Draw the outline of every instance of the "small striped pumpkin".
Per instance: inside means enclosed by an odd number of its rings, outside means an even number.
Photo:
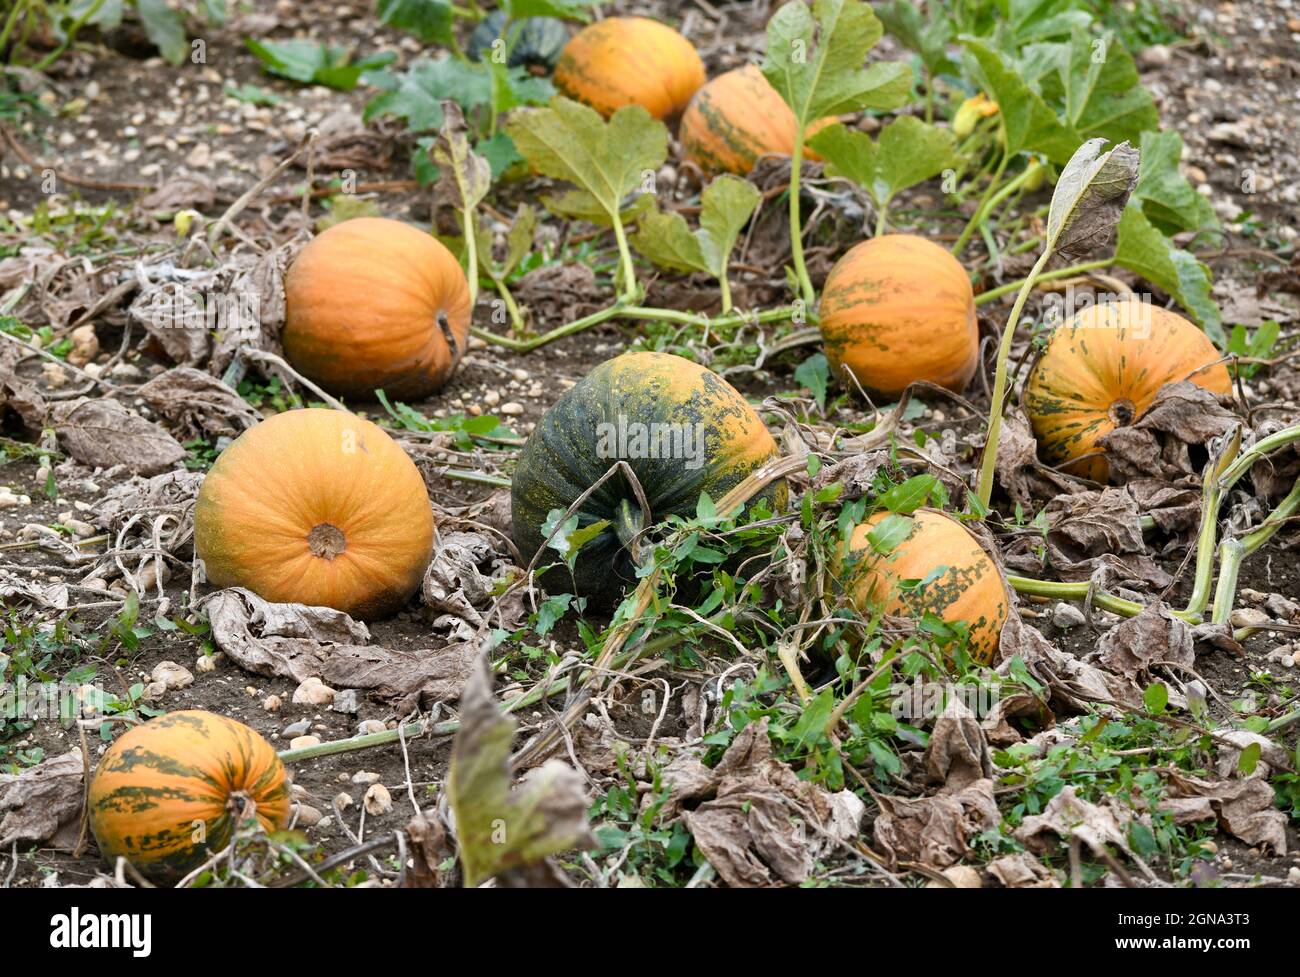
[[[282,830],[289,821],[290,803],[288,776],[273,747],[258,732],[236,721],[209,712],[194,710],[170,713],[129,730],[114,742],[98,765],[88,792],[89,824],[104,856],[113,860],[122,855],[148,879],[162,883],[174,882],[228,845],[242,813],[249,808],[267,831]]]
[[[564,95],[585,103],[607,117],[627,105],[640,105],[659,120],[680,114],[705,80],[704,65],[691,42],[669,26],[644,17],[613,17],[586,26],[570,39],[559,57],[554,74],[554,83]]]
[[[1133,423],[1150,407],[1162,385],[1187,380],[1222,396],[1232,393],[1231,379],[1214,344],[1197,326],[1177,314],[1145,302],[1129,301],[1090,306],[1056,329],[1027,381],[1024,401],[1044,462],[1104,484],[1109,478],[1109,465],[1097,444],[1101,437],[1119,427]]]
[[[995,564],[972,534],[960,522],[940,510],[919,509],[905,518],[884,511],[869,517],[852,532],[842,570],[852,606],[864,615],[879,611],[918,619],[930,612],[948,622],[964,621],[969,627],[968,652],[973,660],[986,664],[994,662],[1001,631],[1008,615],[1009,601],[1004,581]],[[889,517],[910,519],[906,536],[885,554],[878,553],[869,541],[872,530]],[[903,586],[904,582],[925,582],[919,586]]]
[[[857,244],[840,258],[825,281],[819,312],[825,354],[837,378],[852,385],[842,371],[848,370],[866,390],[895,398],[914,381],[924,380],[960,393],[970,381],[979,364],[978,328],[972,287],[964,267],[946,250],[925,238],[908,234],[887,234]]]
[[[687,157],[709,173],[725,171],[740,175],[748,174],[762,155],[789,156],[794,152],[797,124],[793,112],[756,65],[748,65],[725,73],[710,81],[694,95],[682,118],[679,137]],[[813,123],[808,129],[809,137],[836,119],[828,118]],[[815,152],[805,148],[805,158],[821,160]]]

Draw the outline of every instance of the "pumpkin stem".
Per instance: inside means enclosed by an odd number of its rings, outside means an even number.
[[[307,538],[310,551],[314,556],[332,560],[346,550],[346,538],[340,529],[328,523],[322,523],[313,527]]]
[[[1113,401],[1108,410],[1109,419],[1118,427],[1124,427],[1133,423],[1137,414],[1136,407],[1132,400],[1125,398]]]

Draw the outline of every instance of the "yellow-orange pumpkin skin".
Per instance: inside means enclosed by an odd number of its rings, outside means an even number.
[[[431,555],[434,521],[424,482],[412,461],[395,441],[373,423],[341,410],[303,409],[276,415],[245,432],[221,454],[202,484],[195,507],[195,546],[210,582],[219,587],[243,587],[270,601],[333,607],[368,621],[388,616],[403,606],[420,585]]]
[[[836,263],[826,279],[820,304],[820,328],[827,358],[836,376],[845,381],[842,369],[848,368],[866,390],[895,398],[913,381],[924,380],[960,393],[978,367],[978,331],[972,286],[963,267],[948,251],[922,237],[891,233],[857,244]]]
[[[1104,435],[1137,419],[1150,407],[1162,385],[1188,380],[1219,395],[1231,395],[1231,379],[1212,341],[1191,322],[1174,313],[1145,302],[1127,301],[1092,305],[1056,329],[1027,380],[1024,403],[1044,461],[1071,473],[1103,483],[1109,479],[1109,466],[1097,442]]]
[[[705,68],[693,45],[677,31],[656,21],[640,17],[612,17],[586,26],[569,40],[561,54],[552,79],[560,92],[589,105],[607,117],[626,105],[641,105],[657,120],[679,115],[705,80]]]
[[[246,725],[213,713],[195,710],[174,712],[135,727],[119,737],[104,754],[90,782],[87,801],[90,826],[103,855],[112,861],[121,855],[151,881],[173,883],[227,845],[249,802],[258,820],[267,831],[283,830],[290,818],[290,795],[287,774],[272,745]]]
[[[402,222],[383,218],[355,218],[332,226],[307,245],[292,264],[285,278],[286,322],[281,338],[288,358],[296,369],[334,395],[371,400],[379,387],[391,398],[411,400],[424,397],[445,385],[467,348],[471,311],[468,283],[456,258],[429,234]]]
[[[762,155],[790,156],[794,151],[797,126],[793,112],[756,66],[747,65],[725,73],[710,81],[695,94],[682,117],[679,135],[686,156],[708,173],[729,172],[740,175],[748,174]],[[823,119],[809,127],[809,137],[835,119]],[[805,157],[815,160],[821,158],[805,146]]]
[[[930,612],[949,622],[964,621],[969,627],[968,652],[974,661],[992,664],[1010,604],[1000,571],[971,533],[954,518],[936,510],[920,509],[910,515],[911,532],[887,554],[878,554],[867,539],[872,529],[891,514],[884,512],[874,514],[854,529],[847,548],[855,561],[850,565],[848,585],[851,602],[860,613],[867,614],[877,611],[916,618]],[[922,581],[937,571],[943,571],[919,589],[900,589],[901,581]]]

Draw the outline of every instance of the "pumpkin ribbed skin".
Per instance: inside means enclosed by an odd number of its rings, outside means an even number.
[[[725,73],[710,81],[695,94],[682,117],[679,134],[686,156],[708,173],[729,172],[743,176],[750,172],[760,157],[766,155],[791,156],[798,128],[793,112],[755,65],[747,65]],[[810,137],[835,119],[825,119],[812,124],[806,134]],[[805,158],[820,160],[820,155],[805,147]]]
[[[1007,617],[1009,602],[1003,580],[996,567],[974,536],[954,518],[936,510],[920,509],[911,514],[912,526],[908,536],[886,555],[878,555],[867,540],[872,528],[891,514],[884,512],[875,514],[856,527],[849,540],[849,552],[856,557],[849,583],[851,601],[858,611],[865,614],[877,611],[916,618],[930,612],[949,622],[964,621],[969,625],[969,653],[976,662],[992,663],[1001,631]],[[923,580],[939,568],[947,569],[921,589],[900,591],[900,581]]]
[[[778,452],[777,445],[758,414],[732,386],[712,371],[672,354],[640,352],[624,354],[597,366],[549,409],[523,447],[512,485],[513,538],[524,560],[529,561],[546,540],[541,528],[551,510],[566,510],[620,459],[626,461],[645,491],[653,522],[672,514],[694,514],[702,491],[716,501]],[[574,573],[581,594],[603,593],[635,579],[633,564],[617,532],[625,505],[637,517],[642,509],[624,475],[615,473],[576,510],[581,528],[606,519],[612,525],[582,548]],[[789,490],[781,481],[758,496],[777,508],[785,507]],[[555,570],[555,581],[569,587],[568,571]],[[650,435],[663,450],[651,451]],[[637,443],[638,431],[647,439]]]
[[[279,414],[246,431],[221,454],[202,484],[195,508],[195,546],[210,581],[218,587],[243,586],[269,601],[328,606],[367,620],[384,617],[398,610],[418,588],[431,555],[434,523],[426,489],[418,470],[399,445],[375,424],[345,412],[325,409],[302,409]]]
[[[128,730],[112,744],[99,763],[89,787],[87,803],[90,827],[106,859],[123,856],[140,872],[155,882],[173,882],[228,845],[248,799],[253,802],[257,819],[268,832],[283,829],[289,821],[290,799],[287,774],[273,747],[253,729],[225,717],[198,710],[173,712]]]
[[[978,333],[973,292],[965,270],[949,252],[924,238],[906,234],[889,234],[858,243],[837,262],[826,279],[819,308],[820,326],[828,362],[842,380],[841,367],[848,367],[864,388],[888,396],[898,396],[910,383],[922,379],[960,393],[978,367]]]
[[[1106,483],[1110,469],[1104,456],[1082,457],[1100,451],[1097,440],[1117,427],[1132,423],[1148,409],[1162,385],[1188,380],[1219,395],[1231,395],[1232,381],[1212,341],[1194,324],[1173,312],[1141,302],[1103,303],[1086,308],[1056,330],[1027,380],[1024,403],[1044,460],[1071,473]]]
[[[286,319],[282,340],[288,359],[301,373],[335,395],[368,400],[379,387],[392,399],[421,399],[446,384],[467,347],[471,310],[468,283],[454,255],[430,235],[402,222],[383,218],[355,218],[333,226],[314,239],[296,258],[285,277]]]
[[[693,45],[675,30],[656,21],[640,17],[613,17],[588,25],[572,37],[562,51],[552,79],[562,93],[589,105],[607,117],[622,107],[635,104],[643,106],[654,118],[663,119],[679,114],[705,81],[705,68]]]

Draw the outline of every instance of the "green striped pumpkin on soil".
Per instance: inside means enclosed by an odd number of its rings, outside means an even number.
[[[102,758],[90,784],[88,802],[90,825],[104,857],[113,860],[122,855],[148,879],[162,883],[173,882],[228,845],[242,813],[249,808],[267,831],[280,830],[288,823],[290,810],[289,781],[273,746],[247,725],[210,712],[189,710],[170,713],[128,731],[116,740]]]
[[[653,523],[671,514],[694,515],[702,492],[716,501],[779,452],[777,444],[754,409],[725,379],[704,367],[676,355],[652,352],[625,353],[597,366],[547,411],[523,447],[512,485],[513,537],[525,563],[546,543],[543,526],[552,510],[565,511],[621,459],[627,463],[645,492]],[[574,576],[580,594],[605,594],[635,580],[634,565],[625,543],[640,532],[641,507],[630,482],[620,471],[609,478],[575,511],[582,528],[607,520],[609,525],[580,549]],[[789,495],[785,482],[775,482],[757,496],[773,508],[783,508]],[[565,569],[553,570],[553,586],[569,589],[573,585]],[[553,549],[540,560],[553,563],[559,556]]]

